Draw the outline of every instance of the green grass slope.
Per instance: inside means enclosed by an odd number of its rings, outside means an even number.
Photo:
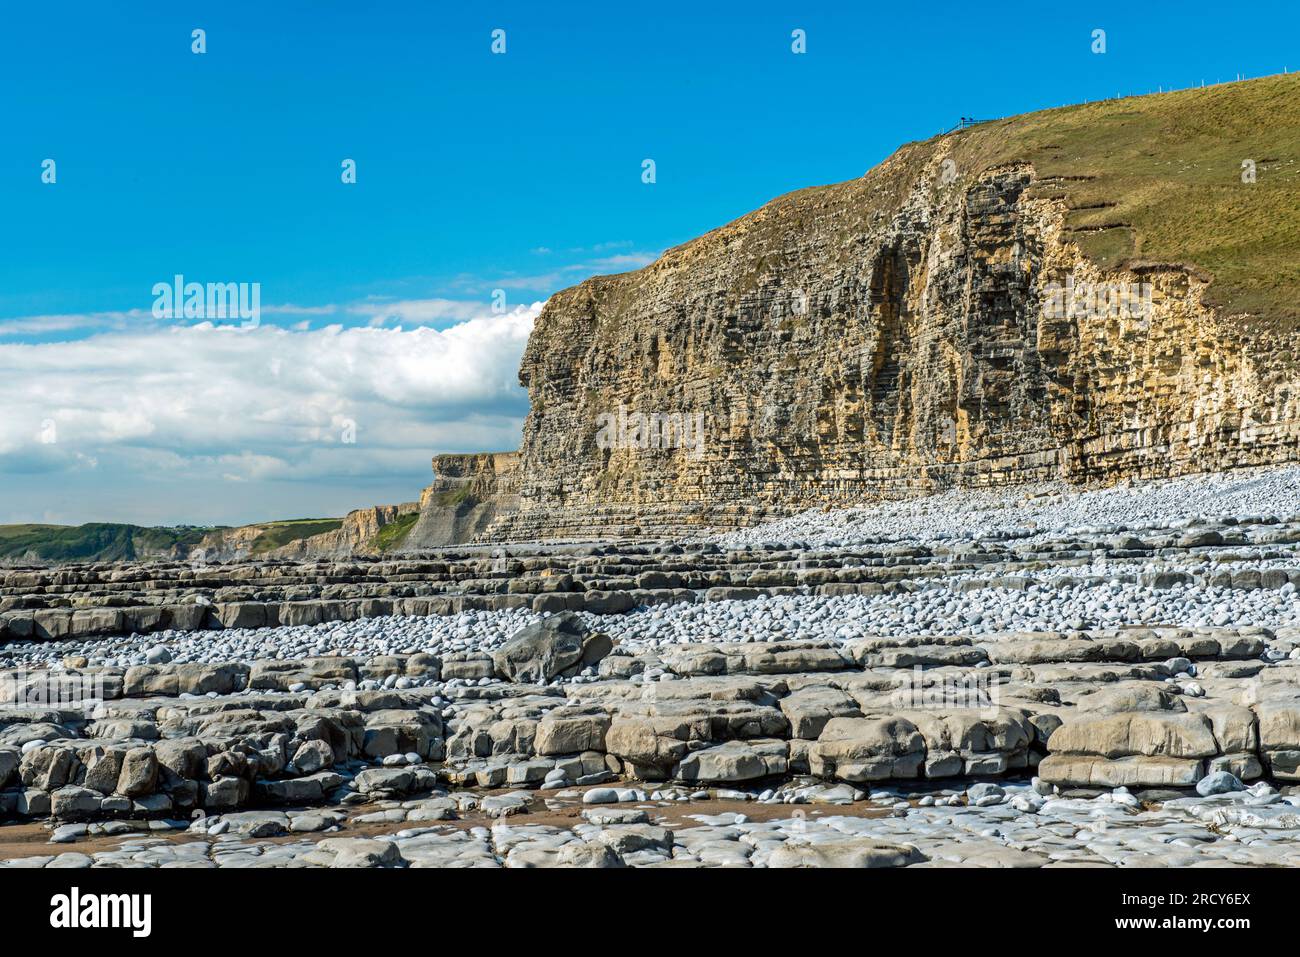
[[[1072,210],[1067,222],[1081,250],[1099,264],[1113,267],[1149,263],[1180,263],[1212,281],[1209,299],[1221,309],[1290,323],[1300,317],[1300,82],[1298,73],[1189,90],[1084,104],[998,120],[954,133],[953,157],[960,171],[977,171],[1006,163],[1031,162],[1040,177],[1060,177],[1042,188],[1048,194],[1063,196]],[[1255,163],[1255,183],[1242,182],[1243,162]]]
[[[209,532],[230,530],[226,527],[147,527],[117,523],[90,523],[77,526],[38,524],[23,524],[0,526],[0,561],[34,560],[44,562],[135,560],[170,556],[185,557]],[[263,530],[252,542],[251,553],[260,555],[298,540],[340,528],[342,519],[301,519],[257,524],[243,527]]]
[[[90,523],[78,526],[27,524],[0,526],[0,560],[18,560],[33,558],[42,561],[90,561],[129,560],[167,554],[176,549],[184,550],[197,545],[209,529],[189,528],[147,527],[115,523]]]
[[[419,518],[419,512],[411,512],[399,517],[381,528],[377,534],[369,541],[370,546],[380,553],[386,553],[400,547]]]
[[[342,527],[342,519],[299,519],[267,523],[262,523],[253,527],[259,527],[264,530],[252,543],[251,554],[260,555],[302,539],[337,530]]]

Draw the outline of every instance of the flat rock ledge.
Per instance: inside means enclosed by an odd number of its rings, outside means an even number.
[[[944,581],[959,592],[994,588],[1067,594],[1073,589],[1111,583],[1162,592],[1188,588],[1295,593],[1300,586],[1299,515],[1204,519],[1169,527],[1120,531],[1104,527],[1070,529],[1069,534],[1043,534],[1032,528],[999,532],[979,542],[881,539],[873,544],[813,548],[795,541],[726,548],[716,542],[618,543],[446,549],[387,558],[365,557],[311,561],[246,559],[207,563],[168,561],[16,565],[0,570],[0,641],[52,641],[136,633],[300,627],[389,616],[442,617],[489,612],[622,614],[647,607],[785,596],[870,596],[903,594]]]
[[[988,866],[1261,864],[1287,861],[1300,823],[1300,520],[1241,515],[1158,528],[1099,527],[995,536],[975,544],[913,539],[812,549],[790,542],[726,549],[715,543],[511,547],[367,561],[114,564],[7,569],[0,588],[0,859],[8,866]],[[25,827],[49,834],[49,854],[4,842]]]
[[[391,655],[364,661],[339,657],[3,673],[0,683],[13,703],[0,708],[0,813],[7,818],[84,822],[141,819],[184,820],[251,809],[404,799],[449,788],[556,790],[571,787],[777,788],[797,777],[867,789],[883,784],[1034,777],[1037,791],[1047,795],[1081,789],[1191,789],[1216,774],[1230,790],[1260,781],[1300,781],[1300,661],[1261,661],[1271,632],[1236,628],[1167,629],[926,639],[866,637],[843,643],[786,641],[669,645],[633,654],[615,645],[595,663],[596,681],[555,685],[520,683],[500,675],[490,656]],[[103,697],[80,708],[33,706],[33,691],[60,683],[96,688]],[[571,661],[551,660],[562,670],[580,661],[593,636],[584,630],[569,636]]]

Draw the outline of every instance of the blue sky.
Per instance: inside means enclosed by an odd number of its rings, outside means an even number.
[[[0,521],[244,522],[416,498],[433,452],[514,447],[527,402],[513,375],[532,315],[549,294],[593,274],[623,271],[794,188],[857,177],[903,142],[930,136],[964,116],[993,117],[1097,98],[1300,68],[1294,40],[1300,17],[1293,5],[1194,3],[1168,5],[669,3],[610,5],[280,2],[12,4],[0,17],[0,210],[0,401],[11,410],[0,428]],[[263,327],[245,334],[151,318],[152,286],[179,273],[196,282],[260,282]],[[357,183],[340,183],[342,160],[356,160]],[[491,53],[491,30],[506,30],[506,54]],[[807,54],[791,53],[793,29],[806,30]],[[206,30],[207,53],[191,52],[193,28]],[[1106,54],[1091,53],[1092,30],[1106,30]],[[56,160],[56,183],[41,182],[42,160]],[[644,158],[656,161],[657,182],[641,183]],[[495,289],[504,290],[505,312],[492,311]],[[338,439],[351,420],[356,442]]]

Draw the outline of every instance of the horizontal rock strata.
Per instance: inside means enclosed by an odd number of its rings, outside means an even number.
[[[521,866],[703,864],[902,866],[1109,859],[981,836],[1032,831],[1032,816],[1154,815],[1150,836],[1247,834],[1234,855],[1264,857],[1253,831],[1300,826],[1300,629],[1296,626],[1299,523],[1293,516],[1237,515],[1152,527],[1100,527],[990,534],[978,542],[905,537],[841,547],[636,543],[460,549],[390,559],[318,562],[132,563],[19,568],[5,572],[0,653],[0,817],[21,827],[41,821],[56,842],[120,834],[183,834],[232,866],[284,853],[298,866],[406,866],[462,860]],[[937,842],[889,823],[813,826],[816,848],[802,840],[801,817],[737,832],[727,815],[703,813],[713,801],[745,805],[824,803],[878,820],[951,822],[958,813],[988,816],[975,846]],[[456,840],[447,829],[579,806],[592,813],[575,827],[530,824]],[[646,802],[693,811],[713,824],[637,817]],[[63,866],[100,859],[71,850],[42,858]],[[766,835],[743,852],[716,833]],[[349,830],[392,826],[402,837],[358,838]],[[115,631],[129,614],[153,625],[132,635]],[[181,864],[185,852],[150,849],[149,860]],[[321,846],[292,843],[293,834],[322,834]],[[191,610],[190,628],[178,629],[171,609]]]
[[[867,637],[846,643],[788,641],[673,645],[634,654],[601,642],[575,620],[571,651],[559,615],[533,638],[522,636],[497,657],[440,658],[426,654],[358,660],[343,657],[68,670],[60,678],[87,677],[102,699],[84,709],[34,706],[24,692],[53,675],[38,671],[0,675],[12,704],[0,708],[0,810],[9,815],[66,820],[319,803],[355,792],[369,797],[416,794],[440,783],[487,788],[586,785],[622,778],[714,787],[780,779],[796,773],[857,785],[898,780],[994,777],[1034,771],[1044,783],[1066,786],[1190,787],[1217,770],[1242,779],[1300,780],[1300,662],[1260,663],[1268,632],[1236,629],[1131,629],[1114,634],[954,635],[923,644],[907,638]],[[593,680],[560,686],[527,683],[584,670]]]
[[[1161,592],[1187,587],[1294,592],[1300,585],[1300,516],[1254,517],[1224,525],[1208,520],[1181,528],[1122,533],[1078,532],[1071,535],[965,543],[882,542],[858,547],[811,550],[801,546],[724,549],[713,543],[514,546],[507,549],[446,550],[385,558],[356,556],[347,560],[99,563],[0,569],[0,639],[45,641],[113,634],[312,625],[389,615],[426,616],[517,609],[615,614],[646,606],[799,594],[834,596],[904,593],[939,584],[965,591],[992,588],[1069,590],[1111,580]],[[1108,562],[1106,577],[1092,571],[1097,561]]]

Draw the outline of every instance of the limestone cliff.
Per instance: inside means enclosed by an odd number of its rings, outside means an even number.
[[[383,505],[354,510],[344,517],[340,528],[294,541],[275,549],[272,553],[275,557],[296,558],[311,558],[360,554],[375,554],[402,548],[407,531],[414,524],[419,506],[414,501],[397,505]]]
[[[1300,443],[1300,393],[1294,252],[1300,193],[1291,145],[1300,146],[1300,81],[1282,76],[1228,87],[1100,104],[999,121],[905,147],[858,180],[795,192],[681,247],[638,272],[592,279],[552,297],[536,322],[519,374],[532,399],[520,453],[517,509],[490,529],[502,537],[650,534],[696,525],[733,526],[818,505],[855,503],[955,486],[984,486],[1050,479],[1105,482],[1295,460]],[[1246,182],[1239,157],[1255,155],[1263,165],[1257,181]],[[1250,123],[1264,121],[1273,137],[1261,144]]]
[[[223,561],[242,559],[252,556],[271,558],[320,558],[353,554],[377,554],[401,548],[416,519],[419,504],[412,502],[396,505],[381,505],[354,510],[341,519],[304,520],[268,523],[220,529],[207,533],[187,557],[192,560]]]
[[[435,482],[423,491],[419,505],[419,518],[402,544],[405,549],[427,548],[478,540],[488,536],[488,532],[508,519],[517,506],[519,454],[513,452],[434,456]]]

